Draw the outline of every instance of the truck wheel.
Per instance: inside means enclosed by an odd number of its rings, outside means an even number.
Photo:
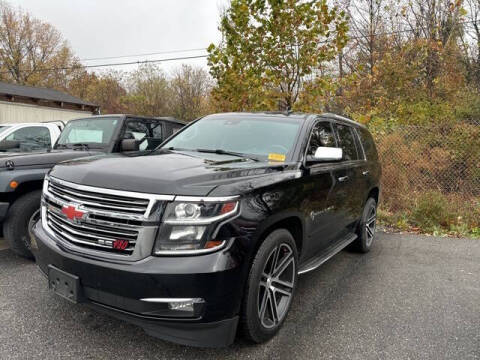
[[[362,216],[357,233],[358,237],[354,243],[356,250],[365,253],[369,252],[371,248],[374,241],[376,225],[376,214],[377,204],[374,198],[369,198],[366,203],[363,212]]]
[[[277,229],[268,235],[258,250],[251,266],[242,306],[241,325],[244,336],[249,340],[258,343],[267,341],[276,334],[282,325],[288,313],[295,291],[297,279],[297,267],[298,257],[295,242],[290,232],[284,229]]]
[[[18,255],[26,258],[33,259],[33,256],[30,250],[31,239],[30,238],[29,227],[31,218],[38,215],[38,211],[40,206],[41,190],[36,190],[23,195],[16,200],[11,206],[9,210],[3,227],[4,231],[4,235],[9,244],[11,250]]]

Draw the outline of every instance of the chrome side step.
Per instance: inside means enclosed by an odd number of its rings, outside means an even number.
[[[333,247],[327,254],[324,254],[317,258],[311,260],[300,268],[298,272],[299,275],[303,274],[316,269],[346,247],[355,240],[359,237],[355,234],[350,234]]]

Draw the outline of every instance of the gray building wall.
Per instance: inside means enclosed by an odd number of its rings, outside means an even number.
[[[0,123],[14,123],[37,122],[53,121],[58,120],[66,121],[77,118],[93,116],[91,111],[82,111],[49,107],[42,106],[38,105],[18,103],[14,102],[0,101]]]

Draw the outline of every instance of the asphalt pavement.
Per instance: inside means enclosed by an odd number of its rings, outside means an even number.
[[[238,339],[232,347],[221,349],[200,349],[177,345],[150,337],[139,328],[97,313],[83,305],[73,305],[49,293],[46,281],[32,262],[16,257],[8,250],[0,250],[0,359],[265,359],[480,359],[480,239],[459,239],[378,233],[374,249],[367,256],[344,250],[317,270],[301,276],[292,309],[280,333],[268,343],[261,345],[252,345]]]

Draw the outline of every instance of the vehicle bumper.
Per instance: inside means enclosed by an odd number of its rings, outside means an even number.
[[[0,202],[0,222],[3,222],[7,214],[10,204],[7,202]]]
[[[151,256],[136,262],[124,263],[102,261],[66,251],[59,242],[51,238],[38,221],[33,230],[35,238],[31,248],[40,269],[46,276],[49,265],[80,278],[82,296],[80,302],[84,302],[100,311],[140,326],[150,335],[167,340],[187,345],[206,347],[226,346],[232,343],[235,337],[243,287],[243,272],[241,266],[228,249],[207,255],[182,257],[157,257]],[[190,298],[203,299],[202,303],[196,305],[194,313],[184,314],[180,311],[170,309],[168,304],[145,301],[140,299],[166,299]]]

